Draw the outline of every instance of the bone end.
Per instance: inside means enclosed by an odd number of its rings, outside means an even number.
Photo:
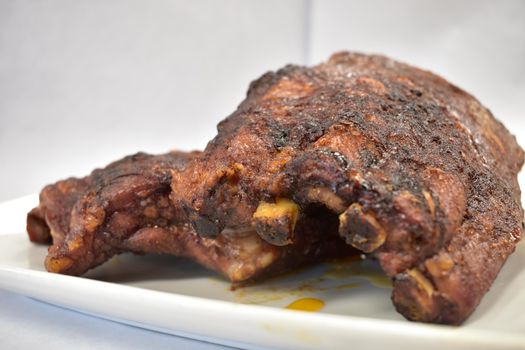
[[[341,236],[345,238],[346,242],[356,248],[364,252],[369,253],[377,249],[385,243],[387,233],[375,217],[373,213],[369,212],[365,213],[361,205],[357,203],[354,203],[339,216],[339,232]]]
[[[292,200],[280,198],[275,203],[261,202],[253,215],[253,219],[255,224],[255,228],[260,237],[269,243],[274,245],[281,246],[288,245],[294,241],[294,235],[295,227],[300,211],[299,206],[294,202]]]

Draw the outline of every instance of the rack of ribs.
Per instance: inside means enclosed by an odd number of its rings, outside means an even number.
[[[290,65],[276,72],[267,73],[251,84],[246,97],[237,110],[218,125],[218,133],[202,153],[172,153],[161,156],[133,155],[81,179],[69,179],[47,187],[41,192],[41,204],[28,215],[28,231],[33,241],[53,241],[46,262],[48,271],[78,275],[125,250],[138,253],[157,252],[188,256],[236,282],[269,276],[308,262],[360,253],[376,259],[394,284],[392,299],[397,310],[410,320],[459,325],[472,313],[521,238],[523,217],[517,176],[525,156],[513,136],[472,96],[438,76],[382,56],[342,52],[334,55],[326,62],[310,68]]]
[[[491,285],[503,264],[521,238],[523,217],[517,175],[523,163],[523,152],[512,135],[475,98],[436,75],[381,56],[342,52],[334,55],[326,62],[311,68],[290,65],[276,72],[267,73],[251,84],[246,97],[235,112],[218,125],[218,134],[207,146],[201,155],[191,160],[184,169],[173,173],[172,200],[183,208],[196,231],[203,237],[215,237],[225,230],[240,230],[253,226],[263,240],[277,246],[288,246],[301,239],[302,233],[294,229],[294,224],[306,219],[314,206],[323,205],[339,220],[338,233],[350,245],[376,259],[394,283],[392,299],[398,311],[411,320],[452,324],[459,324],[472,312]],[[299,213],[290,216],[291,207]]]
[[[352,247],[343,245],[339,236],[335,233],[330,236],[322,234],[322,227],[328,225],[333,233],[337,231],[337,220],[331,220],[323,210],[317,211],[295,228],[303,234],[304,239],[298,240],[296,244],[285,247],[274,246],[264,241],[252,230],[224,232],[218,237],[211,239],[197,235],[181,211],[174,207],[169,199],[172,171],[181,170],[190,159],[199,153],[172,152],[167,154],[155,156],[139,153],[113,163],[104,168],[93,171],[91,175],[81,179],[70,178],[45,187],[40,194],[40,205],[28,214],[27,228],[31,241],[39,243],[51,243],[45,262],[46,269],[51,272],[73,275],[80,275],[108,260],[113,256],[125,252],[142,253],[162,253],[188,257],[208,268],[217,271],[236,283],[260,279],[282,273],[299,266],[329,257],[342,257],[357,253]]]

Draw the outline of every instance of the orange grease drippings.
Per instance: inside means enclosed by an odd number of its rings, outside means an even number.
[[[287,309],[300,311],[315,312],[320,311],[325,305],[325,304],[322,300],[313,298],[302,298],[293,302],[286,307]]]

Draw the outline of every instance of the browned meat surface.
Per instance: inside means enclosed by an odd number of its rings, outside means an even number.
[[[28,232],[32,242],[52,243],[45,264],[48,271],[78,275],[122,252],[174,254],[189,257],[237,282],[267,277],[325,257],[340,257],[356,253],[353,247],[377,259],[394,284],[392,299],[398,311],[411,320],[459,324],[471,313],[492,284],[502,266],[521,238],[523,216],[516,176],[523,164],[523,151],[501,123],[473,97],[435,75],[380,56],[343,53],[334,55],[329,61],[312,68],[289,66],[274,73],[268,73],[251,85],[248,94],[235,113],[219,124],[217,137],[210,142],[203,153],[171,153],[159,156],[139,154],[115,162],[83,179],[68,179],[46,187],[40,195],[40,205],[28,214]]]
[[[377,258],[385,271],[394,281],[393,301],[398,311],[411,320],[456,324],[461,323],[474,309],[491,285],[504,262],[521,238],[523,217],[516,175],[523,164],[523,152],[509,132],[475,98],[441,78],[430,73],[383,57],[339,52],[327,62],[311,68],[290,65],[274,73],[268,73],[251,84],[247,97],[233,114],[219,124],[218,133],[202,154],[190,161],[184,169],[173,173],[172,198],[176,205],[182,207],[198,233],[207,239],[228,232],[255,229],[262,238],[273,245],[286,247],[304,239],[305,232],[299,229],[310,217],[314,207],[324,206],[339,223],[337,230],[348,244]],[[333,235],[332,226],[325,226],[322,234]]]
[[[71,178],[46,187],[40,194],[40,205],[29,213],[27,229],[32,241],[40,243],[52,243],[45,264],[47,271],[66,274],[79,275],[104,262],[114,255],[124,252],[147,253],[168,253],[191,258],[211,269],[216,270],[235,282],[266,277],[290,270],[294,267],[327,257],[341,257],[354,253],[352,247],[343,245],[337,234],[323,235],[321,225],[331,227],[331,232],[337,232],[338,220],[331,220],[326,211],[317,211],[295,228],[305,237],[288,247],[279,247],[268,244],[252,230],[225,232],[213,239],[199,236],[184,219],[184,215],[172,205],[169,199],[172,171],[182,169],[190,158],[194,157],[197,153],[172,152],[164,155],[156,156],[137,154],[113,163],[103,169],[97,169],[90,176],[80,179]]]

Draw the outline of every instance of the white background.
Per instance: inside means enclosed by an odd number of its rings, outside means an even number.
[[[249,82],[268,70],[290,63],[311,64],[325,60],[333,51],[344,50],[382,53],[438,73],[476,96],[525,143],[524,113],[525,109],[525,1],[389,0],[358,1],[314,0],[310,1],[176,0],[139,1],[109,0],[78,1],[56,0],[0,1],[0,201],[39,191],[45,184],[72,175],[80,176],[115,159],[136,151],[163,152],[173,148],[186,149],[202,148],[214,136],[216,123],[233,111],[244,95]],[[74,345],[78,348],[208,348],[208,345],[118,325],[47,306],[0,291],[0,348],[60,348]]]

